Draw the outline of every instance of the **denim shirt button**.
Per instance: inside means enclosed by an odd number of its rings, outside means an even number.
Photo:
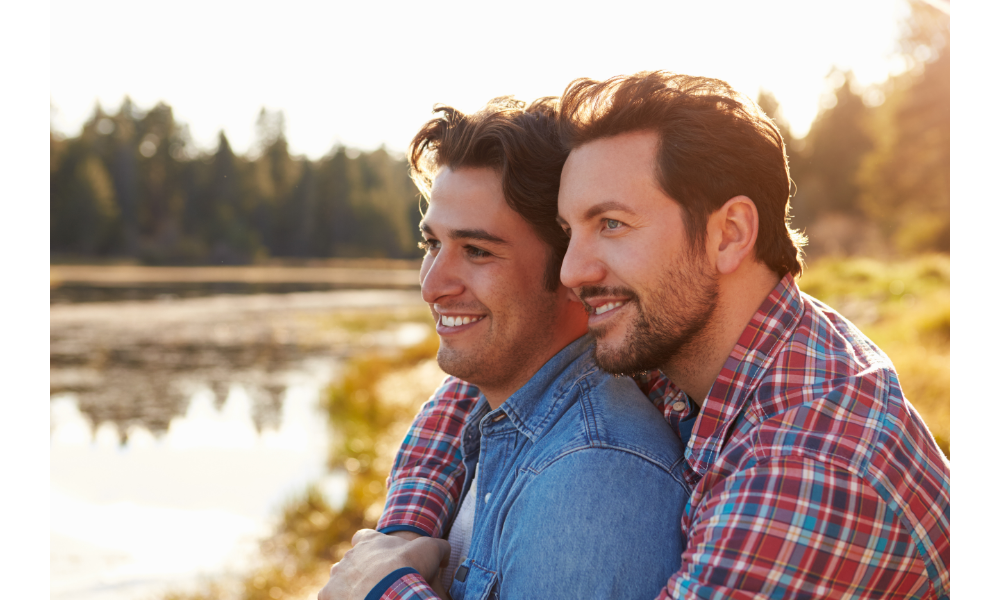
[[[494,422],[498,422],[506,418],[506,414],[501,412],[491,420]]]

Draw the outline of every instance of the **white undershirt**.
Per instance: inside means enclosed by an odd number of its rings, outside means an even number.
[[[441,574],[441,580],[445,590],[450,589],[456,570],[467,557],[474,525],[476,500],[477,482],[476,476],[478,468],[471,482],[469,491],[463,501],[447,538],[451,548],[448,566]]]

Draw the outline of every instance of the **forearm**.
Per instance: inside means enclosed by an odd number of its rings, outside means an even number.
[[[389,479],[386,505],[378,524],[378,530],[384,532],[407,531],[440,538],[446,524],[456,508],[464,478],[464,468],[461,461],[461,434],[465,418],[475,405],[479,395],[478,389],[450,376],[421,409],[404,440],[395,460]]]

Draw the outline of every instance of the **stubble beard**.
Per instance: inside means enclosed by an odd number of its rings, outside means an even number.
[[[641,297],[630,288],[582,288],[580,296],[611,295],[628,298],[636,314],[629,324],[623,340],[616,345],[608,338],[610,326],[590,328],[596,340],[593,358],[600,369],[616,375],[634,375],[668,366],[674,359],[699,343],[714,316],[718,301],[719,288],[718,280],[709,273],[703,256],[695,256],[691,253],[663,274],[647,297]]]

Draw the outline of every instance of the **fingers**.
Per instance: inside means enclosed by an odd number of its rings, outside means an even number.
[[[352,538],[352,546],[356,546],[364,541],[373,537],[378,537],[382,535],[378,532],[374,530],[370,529],[362,529],[357,531]]]

